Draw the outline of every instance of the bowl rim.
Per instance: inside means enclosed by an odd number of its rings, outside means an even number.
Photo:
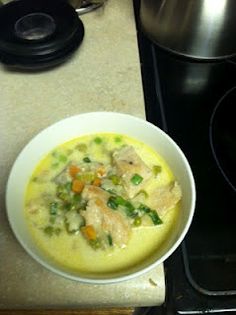
[[[98,111],[94,112],[88,112],[70,116],[62,119],[50,125],[39,132],[25,145],[16,158],[11,168],[7,182],[5,198],[7,217],[12,231],[18,241],[27,253],[39,263],[47,269],[58,275],[62,276],[68,279],[90,284],[107,284],[116,283],[129,280],[145,274],[153,269],[165,261],[177,248],[183,240],[191,225],[195,209],[196,197],[196,190],[195,183],[191,168],[187,159],[183,152],[174,140],[166,133],[162,129],[142,118],[128,114],[118,112],[104,111]],[[133,120],[146,125],[154,130],[159,132],[162,136],[167,138],[168,140],[178,153],[184,163],[189,178],[191,194],[191,202],[187,221],[178,238],[166,253],[154,262],[140,270],[136,271],[120,276],[119,275],[112,278],[88,278],[78,275],[72,275],[58,268],[54,268],[51,264],[43,259],[32,251],[22,239],[15,228],[15,224],[12,219],[12,214],[9,207],[10,189],[14,172],[19,160],[25,153],[29,149],[30,145],[49,131],[72,119],[94,116],[102,116],[116,116],[120,118],[129,119]]]

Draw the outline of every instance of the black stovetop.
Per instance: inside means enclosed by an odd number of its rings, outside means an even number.
[[[197,202],[193,222],[185,240],[179,248],[165,263],[167,282],[167,295],[166,306],[180,313],[197,313],[228,310],[236,310],[236,191],[234,187],[236,168],[232,161],[236,161],[236,130],[234,126],[234,111],[232,103],[234,99],[236,107],[236,88],[230,92],[230,111],[224,99],[221,99],[227,91],[236,86],[236,64],[233,60],[229,60],[205,62],[181,57],[164,51],[148,40],[139,28],[138,37],[147,119],[160,127],[172,137],[182,149],[190,163],[196,183],[197,195]],[[225,173],[219,166],[224,166]],[[229,151],[235,151],[234,155]]]

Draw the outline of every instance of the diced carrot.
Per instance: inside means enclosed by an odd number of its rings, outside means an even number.
[[[74,181],[73,179],[72,186],[72,191],[76,193],[81,193],[84,187],[84,183],[80,180],[76,179]]]
[[[92,183],[94,186],[100,186],[101,184],[101,179],[97,177],[96,177]]]
[[[85,237],[89,240],[96,240],[97,237],[96,232],[93,226],[92,225],[89,225],[82,227],[81,230]]]
[[[101,177],[105,175],[106,173],[106,169],[103,165],[99,167],[96,172],[97,172],[97,175]]]
[[[71,165],[69,168],[69,173],[71,177],[75,177],[76,176],[79,171],[80,173],[80,168],[75,165]]]

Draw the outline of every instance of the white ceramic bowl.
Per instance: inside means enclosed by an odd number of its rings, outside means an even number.
[[[93,112],[70,117],[60,121],[42,131],[29,142],[17,158],[13,166],[8,180],[6,196],[6,201],[8,218],[12,229],[17,239],[28,253],[37,261],[47,268],[56,273],[68,278],[89,283],[108,283],[126,280],[142,274],[150,270],[161,263],[171,255],[185,237],[191,223],[195,206],[195,186],[193,176],[189,164],[181,150],[172,139],[159,128],[144,120],[125,114],[110,112]],[[168,242],[164,246],[145,261],[131,270],[127,270],[111,275],[106,275],[102,278],[89,277],[78,274],[62,269],[47,259],[39,249],[35,245],[29,233],[23,212],[25,191],[28,180],[39,161],[51,150],[58,145],[76,137],[86,134],[96,133],[97,132],[111,132],[125,134],[143,142],[155,149],[165,160],[169,165],[182,189],[181,215],[178,223],[169,236]]]

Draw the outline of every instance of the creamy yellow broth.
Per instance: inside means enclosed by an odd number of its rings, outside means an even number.
[[[47,256],[58,264],[73,271],[96,274],[114,272],[133,266],[144,260],[164,244],[177,221],[179,210],[179,205],[176,206],[162,218],[163,224],[155,226],[145,227],[136,227],[132,228],[132,235],[130,240],[125,248],[114,247],[103,250],[99,249],[95,250],[89,246],[87,242],[81,234],[69,234],[63,231],[59,234],[50,237],[43,232],[42,227],[46,225],[48,221],[48,215],[46,211],[38,213],[33,211],[28,211],[28,205],[34,200],[38,200],[42,198],[42,194],[55,194],[55,185],[51,179],[55,177],[69,162],[81,159],[85,156],[85,152],[78,150],[78,145],[86,144],[88,149],[86,155],[92,156],[94,160],[108,164],[110,158],[107,152],[112,151],[124,145],[132,145],[142,159],[148,166],[161,165],[161,171],[158,175],[155,181],[151,181],[146,189],[147,192],[152,191],[153,186],[159,186],[166,185],[175,179],[169,167],[162,157],[152,149],[146,145],[136,140],[124,135],[108,134],[97,134],[95,135],[89,135],[74,139],[57,147],[44,158],[39,164],[34,171],[27,187],[25,198],[25,214],[28,224],[30,232],[36,244]],[[97,138],[102,139],[102,143],[96,143],[99,142]]]

